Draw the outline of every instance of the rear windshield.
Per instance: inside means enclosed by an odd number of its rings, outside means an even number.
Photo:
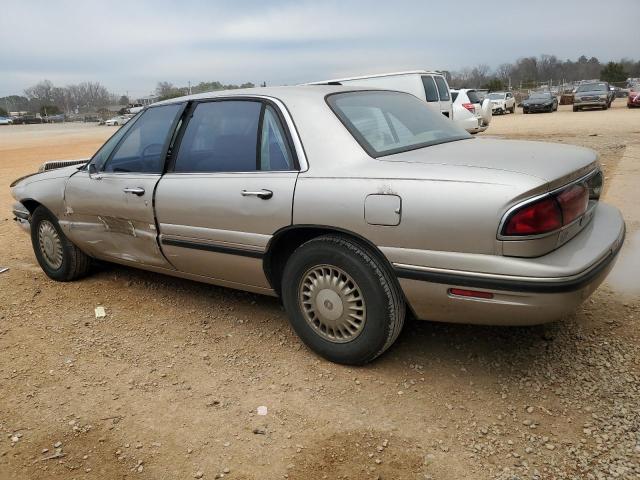
[[[490,93],[488,96],[488,98],[493,100],[504,99],[505,97],[505,93]]]
[[[399,92],[371,91],[363,91],[333,94],[327,97],[328,104],[354,137],[371,157],[378,157],[438,144],[471,138],[470,135],[441,114],[430,109],[425,102],[412,95]]]
[[[471,103],[482,103],[481,97],[480,96],[477,92],[473,90],[469,90],[468,92],[467,90],[467,95]]]

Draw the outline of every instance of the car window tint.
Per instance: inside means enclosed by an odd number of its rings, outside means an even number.
[[[439,99],[438,94],[434,80],[431,76],[422,76],[422,82],[425,90],[426,100],[430,102],[438,101]]]
[[[353,136],[370,155],[376,157],[424,147],[435,144],[471,138],[469,134],[439,113],[435,112],[416,97],[405,93],[385,91],[364,91],[333,94],[327,97],[327,102]]]
[[[450,97],[449,94],[449,90],[447,85],[443,77],[438,76],[434,77],[434,78],[438,88],[439,94],[439,99],[442,101],[449,101]]]
[[[163,106],[150,108],[142,113],[141,117],[128,130],[123,140],[116,149],[114,153],[105,166],[104,171],[113,172],[161,173],[163,169],[162,151],[177,114],[181,111],[182,104],[171,104]]]
[[[482,101],[480,97],[477,92],[473,90],[469,90],[467,93],[468,98],[471,103],[482,103]]]
[[[294,168],[292,157],[286,138],[284,130],[275,111],[271,106],[267,105],[265,109],[262,126],[262,130],[260,156],[260,169],[265,171],[284,170],[293,170]]]
[[[105,163],[114,149],[126,133],[133,125],[139,116],[139,113],[138,116],[131,119],[128,123],[117,130],[98,151],[92,158],[92,163],[95,164],[97,170],[100,171],[103,169]]]
[[[234,172],[255,171],[257,167],[257,150],[258,126],[262,104],[256,101],[243,101],[230,100],[201,103],[197,105],[189,122],[180,145],[175,165],[175,172]]]

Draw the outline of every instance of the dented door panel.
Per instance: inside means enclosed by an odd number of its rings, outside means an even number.
[[[105,259],[118,259],[157,267],[172,268],[162,253],[157,242],[157,234],[153,208],[153,198],[154,190],[161,176],[157,174],[121,173],[115,174],[104,173],[97,177],[91,178],[85,170],[71,177],[67,183],[65,191],[65,211],[59,223],[66,225],[67,235],[77,246],[93,256]],[[124,189],[143,189],[144,194],[128,193]]]

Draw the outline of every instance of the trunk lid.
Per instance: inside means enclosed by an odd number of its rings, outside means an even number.
[[[585,175],[598,166],[598,155],[592,150],[580,147],[541,142],[493,139],[487,138],[451,142],[383,157],[384,161],[442,165],[453,165],[512,172],[535,177],[544,181],[548,190],[554,189]]]

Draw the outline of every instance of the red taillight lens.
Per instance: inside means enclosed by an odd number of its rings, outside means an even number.
[[[475,107],[473,103],[463,103],[462,106],[472,113],[475,113]]]
[[[564,225],[568,224],[586,212],[589,200],[589,191],[583,184],[577,184],[571,186],[563,191],[556,197],[562,211]]]
[[[525,206],[510,217],[505,225],[504,230],[504,235],[533,235],[545,233],[558,229],[562,227],[562,213],[558,202],[552,197],[548,197],[539,201]]]

